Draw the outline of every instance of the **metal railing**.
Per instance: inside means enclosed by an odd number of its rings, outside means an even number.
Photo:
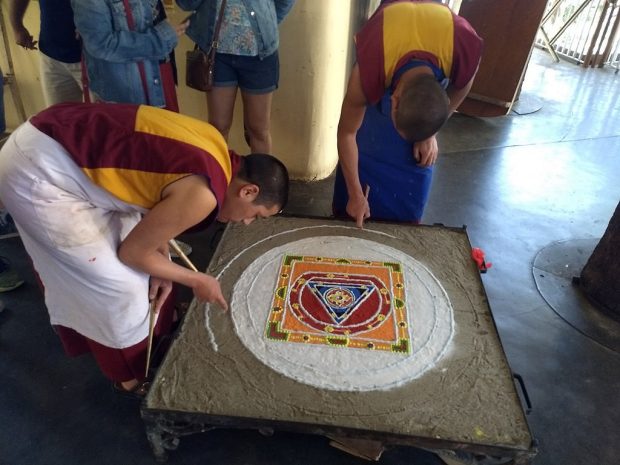
[[[549,51],[557,61],[560,57],[578,64],[589,67],[600,67],[604,66],[619,67],[620,39],[620,2],[616,0],[556,0],[549,3],[542,21],[536,41],[536,45]]]
[[[611,67],[615,69],[616,75],[620,70],[620,40],[617,39],[613,47],[609,58],[607,64]]]

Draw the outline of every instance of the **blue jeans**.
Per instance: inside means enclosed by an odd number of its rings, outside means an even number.
[[[2,81],[2,86],[0,90],[0,133],[3,133],[6,129],[6,125],[4,105],[4,84],[3,86],[4,80],[2,71],[0,68],[0,81]]]

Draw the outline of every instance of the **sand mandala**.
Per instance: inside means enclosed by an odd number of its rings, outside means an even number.
[[[454,330],[452,310],[447,294],[439,282],[425,266],[404,252],[375,241],[343,236],[319,236],[294,241],[275,247],[259,256],[241,273],[233,289],[231,301],[231,313],[236,333],[244,345],[263,363],[284,376],[323,389],[350,391],[384,390],[399,386],[421,376],[430,369],[449,351]],[[380,241],[382,233],[365,230]]]
[[[398,263],[326,257],[286,255],[282,262],[272,304],[267,323],[266,336],[275,341],[330,345],[336,347],[375,350],[384,350],[405,354],[409,354],[409,337],[402,266]]]

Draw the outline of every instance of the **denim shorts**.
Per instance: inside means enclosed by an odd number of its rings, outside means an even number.
[[[277,89],[279,80],[279,62],[278,51],[266,57],[261,60],[258,56],[245,56],[217,53],[215,61],[214,82],[214,86],[219,87],[228,87],[237,86],[245,92],[253,94],[264,94],[269,93]]]

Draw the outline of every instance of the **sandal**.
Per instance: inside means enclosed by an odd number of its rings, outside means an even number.
[[[122,395],[130,398],[142,400],[146,395],[150,387],[150,381],[145,380],[145,381],[140,382],[130,390],[124,388],[120,382],[113,382],[112,387],[114,391]]]

